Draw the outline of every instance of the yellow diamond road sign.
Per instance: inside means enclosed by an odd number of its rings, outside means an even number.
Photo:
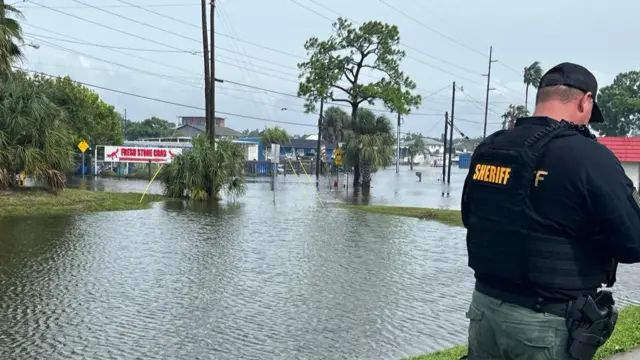
[[[89,145],[83,138],[78,144],[77,146],[82,153],[86,152],[86,151],[89,147]]]
[[[334,154],[334,162],[336,166],[342,166],[342,152],[340,148],[336,148]]]

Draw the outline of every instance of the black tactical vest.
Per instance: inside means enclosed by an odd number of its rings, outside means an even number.
[[[496,138],[505,132],[500,131],[492,135],[476,149],[472,159],[466,185],[464,208],[464,222],[468,230],[467,241],[469,265],[477,273],[524,286],[572,290],[595,289],[609,281],[608,275],[611,270],[611,260],[604,257],[587,244],[587,239],[565,238],[532,231],[529,225],[537,216],[531,201],[530,195],[538,162],[548,143],[562,133],[572,132],[579,137],[576,125],[561,121],[545,128],[522,144],[505,147],[494,146]]]

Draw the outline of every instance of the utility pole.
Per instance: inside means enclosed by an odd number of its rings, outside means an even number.
[[[323,117],[324,97],[321,98],[320,107],[320,113],[318,119],[318,135],[316,153],[316,186],[320,185],[319,184],[320,167],[321,137],[321,133]]]
[[[488,111],[489,93],[491,90],[495,90],[494,88],[490,88],[490,83],[492,63],[499,61],[497,60],[493,60],[492,57],[492,46],[490,46],[489,60],[488,69],[488,73],[482,75],[487,77],[486,94],[485,102],[484,123],[483,138],[486,138],[487,124],[488,115]]]
[[[210,80],[210,119],[211,123],[209,136],[211,140],[215,145],[216,134],[216,130],[215,99],[215,74],[216,76],[215,67],[215,37],[214,18],[215,0],[211,0],[210,7],[210,67],[211,71]]]
[[[123,125],[124,130],[126,130],[128,126],[127,111],[126,107],[124,110],[124,127]]]
[[[398,175],[399,171],[399,166],[400,146],[401,124],[401,115],[398,111],[397,118],[397,140],[396,159],[396,172]]]
[[[209,70],[209,56],[208,35],[207,33],[206,0],[201,0],[201,15],[202,25],[203,47],[204,68],[205,96],[205,122],[206,132],[208,135],[210,130],[209,128],[211,124],[210,119],[210,94],[211,78]]]
[[[444,129],[443,150],[443,160],[442,179],[442,183],[445,184],[446,176],[446,161],[447,157],[446,155],[448,130],[448,123],[449,121],[448,116],[448,112],[445,112],[445,125]]]
[[[450,131],[449,136],[449,157],[447,167],[448,165],[447,176],[447,184],[450,185],[451,170],[453,149],[453,139],[454,119],[455,101],[456,87],[456,83],[453,81],[452,96],[451,117],[451,121],[449,131]]]

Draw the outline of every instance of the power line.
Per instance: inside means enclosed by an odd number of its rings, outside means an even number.
[[[59,10],[53,8],[48,6],[43,5],[32,0],[28,0],[29,2],[52,11],[78,19],[101,27],[124,34],[138,39],[166,47],[175,50],[177,50],[188,53],[190,51],[176,47],[157,41],[144,37],[122,30],[87,19]]]
[[[216,79],[223,83],[227,83],[239,86],[272,93],[278,94],[284,96],[295,98],[301,98],[296,95],[273,90],[259,87],[251,85],[241,83],[230,80],[222,79]],[[420,112],[413,112],[408,115],[419,116],[441,116],[441,112],[428,113]],[[392,113],[391,111],[379,109],[369,108],[360,107],[360,109],[366,109],[374,112],[385,113]],[[351,107],[345,104],[334,102],[328,101],[324,104],[329,104],[340,107]],[[466,122],[480,124],[483,122],[465,119],[463,119],[456,116],[456,120],[460,120]],[[442,89],[438,91],[445,90]]]
[[[172,35],[201,44],[201,40],[199,40],[171,31],[165,29],[157,26],[142,22],[138,20],[134,19],[103,9],[83,2],[79,0],[71,0],[71,1],[88,6],[97,10],[135,23]],[[152,10],[144,9],[147,11],[151,11]]]
[[[73,53],[77,55],[84,56],[95,60],[103,62],[130,70],[138,72],[154,77],[160,78],[182,84],[188,86],[199,88],[200,87],[195,85],[195,83],[192,83],[169,76],[162,74],[155,73],[133,67],[115,62],[103,59],[93,56],[71,49],[47,42],[46,41],[38,40],[40,43],[68,52]]]
[[[47,45],[48,45],[65,51],[95,59],[95,60],[100,61],[124,68],[144,74],[165,79],[171,81],[196,88],[200,88],[194,83],[184,82],[183,80],[161,74],[150,72],[114,62],[95,57],[75,50],[70,49],[41,40],[38,40]],[[226,81],[235,85],[248,87],[259,90],[297,98],[300,98],[295,95],[283,93],[268,89],[252,86],[231,81]],[[432,116],[439,115],[439,113],[413,113],[413,115],[420,116]],[[389,111],[376,109],[368,109],[376,112],[389,113]],[[443,91],[447,87],[445,87],[427,96],[431,96]],[[333,105],[340,106],[344,106],[348,107],[348,105],[332,102]],[[142,58],[144,60],[151,61],[150,59]],[[265,75],[273,76],[274,75],[261,73]],[[168,65],[160,63],[161,65],[168,66]],[[280,78],[287,81],[289,79]],[[471,122],[475,123],[475,121],[468,120]],[[250,69],[246,69],[251,71]]]
[[[470,47],[436,30],[402,11],[386,2],[385,0],[377,0],[391,9],[399,13],[425,28],[458,45],[483,56],[488,57],[485,53],[478,50]]]
[[[460,46],[465,48],[468,50],[481,55],[488,58],[488,55],[482,51],[478,50],[458,41],[451,37],[425,24],[399,9],[390,5],[389,3],[384,0],[378,0],[383,4],[395,11],[408,18],[423,27]],[[498,62],[503,66],[516,74],[521,75],[521,73],[515,70],[509,66],[502,62]]]
[[[404,43],[400,42],[401,45],[408,49],[416,52],[433,59],[457,68],[463,71],[476,75],[478,75],[476,71],[469,70],[451,62],[434,56],[414,47],[408,45]],[[480,82],[467,78],[451,72],[412,56],[406,55],[407,58],[415,61],[432,68],[466,81],[473,84],[482,85]],[[301,4],[295,0],[290,0],[291,2],[323,18],[333,22],[334,20],[306,6]],[[329,8],[319,3],[314,0],[310,0],[311,2],[331,12],[356,24],[359,24],[359,22],[352,20]]]
[[[106,49],[126,56],[135,58],[162,66],[168,68],[197,76],[198,78],[202,78],[202,74],[189,71],[185,69],[157,61],[156,60],[132,54],[127,53],[116,49],[106,48]],[[65,49],[62,51],[73,51],[77,53],[81,52],[63,47],[59,45],[50,43],[40,39],[40,35],[31,34],[25,37],[30,37],[36,41],[45,44],[56,47],[60,49]],[[91,55],[86,55],[86,53],[80,53],[87,56],[92,57]],[[102,58],[97,60],[105,62]],[[50,32],[55,32],[51,29]],[[34,25],[28,25],[35,27]],[[92,44],[91,42],[87,44]]]
[[[71,49],[41,40],[37,40],[45,45],[60,49],[60,50],[87,57],[99,61],[141,73],[149,76],[156,77],[171,81],[184,85],[196,88],[201,88],[194,83],[185,81],[181,79],[161,74],[151,72],[97,57]],[[297,95],[290,94],[273,90],[255,86],[229,80],[223,80],[221,81],[235,85],[262,91],[300,99]],[[417,112],[411,114],[417,116],[439,116],[440,112],[432,113],[423,113]],[[343,107],[349,107],[349,105],[333,102],[327,102],[331,105]],[[382,113],[391,113],[390,111],[386,110],[368,108],[372,111]],[[432,96],[448,88],[448,85],[442,88],[426,97]],[[473,123],[477,123],[476,121],[466,120],[468,122]],[[269,76],[275,76],[270,74],[260,73]],[[284,78],[280,78],[283,80],[293,81]],[[252,71],[250,68],[246,70]],[[461,121],[465,121],[462,118]]]
[[[153,14],[172,20],[184,25],[190,26],[199,30],[201,30],[201,27],[184,21],[176,18],[171,17],[167,15],[149,9],[144,6],[133,4],[129,2],[122,0],[115,0],[117,1],[125,4],[129,7],[133,7]]]
[[[63,39],[39,34],[30,33],[26,32],[26,35],[36,36],[42,38],[64,42],[70,43],[90,46],[108,49],[114,49],[132,51],[148,52],[167,53],[184,53],[184,51],[180,50],[159,49],[139,48],[126,47],[106,45],[99,44],[83,41],[76,41],[67,39]],[[202,51],[194,51],[187,51],[190,53],[197,54],[201,54]],[[35,26],[27,23],[27,25],[35,27]]]
[[[200,4],[194,4],[150,4],[140,5],[141,7],[150,8],[175,7],[183,7],[200,6]],[[87,6],[55,6],[52,8],[59,9],[83,9],[90,8]],[[129,8],[133,6],[113,5],[103,5],[99,8]],[[21,1],[13,6],[18,6],[23,9],[38,9],[38,7],[20,5],[25,2]],[[137,5],[133,7],[138,7]]]
[[[53,47],[63,51],[69,52],[77,55],[84,56],[89,58],[133,71],[139,72],[143,74],[164,79],[196,88],[201,88],[194,83],[185,81],[177,78],[140,69],[119,63],[100,58],[78,51],[48,42],[40,39],[35,39],[44,45]],[[270,74],[260,72],[242,67],[235,64],[222,61],[218,61],[232,66],[236,66],[246,70],[256,72],[267,76],[271,76],[285,81],[298,82],[289,79],[283,78]],[[268,89],[242,84],[244,86],[253,88],[258,90],[276,93],[287,96],[298,98],[300,98],[295,95],[278,92]],[[173,67],[166,64],[159,63],[159,64],[180,70],[187,71],[182,69]],[[241,86],[241,83],[228,81],[230,83]],[[337,106],[349,106],[344,104],[332,103]],[[372,111],[385,112],[384,110],[372,109]],[[430,116],[434,114],[417,114],[416,115]],[[151,61],[150,59],[140,58],[144,60]],[[31,37],[27,36],[25,37],[29,38]]]
[[[147,24],[131,18],[124,16],[90,5],[78,0],[71,0],[73,1],[104,12],[133,22],[161,31],[199,43],[201,41],[187,37],[182,35],[153,25]],[[300,58],[302,57],[272,48],[250,42],[228,35],[216,32],[216,34],[238,41],[247,43],[251,45],[260,47],[265,49]],[[85,19],[79,18],[80,19],[116,31],[148,41],[159,43],[153,40],[137,36],[137,35],[122,31],[118,29]],[[187,25],[197,27],[196,25],[190,24],[160,13],[148,9],[140,8],[143,10]],[[170,47],[180,52],[188,53],[192,55],[197,55],[197,52]],[[48,8],[66,15],[78,18],[79,17],[38,4],[34,2],[34,3],[43,7]],[[269,76],[283,80],[283,78],[270,74],[261,73],[262,75]],[[116,0],[136,7],[138,7],[123,0]],[[439,69],[454,76],[458,76],[445,70]],[[243,68],[246,70],[260,73],[259,71]],[[238,65],[232,64],[227,65],[238,67]],[[415,60],[422,62],[421,60],[417,59]],[[284,80],[288,82],[293,80]],[[95,47],[100,45],[94,44]],[[424,63],[427,65],[432,66],[430,64]]]
[[[184,53],[184,51],[161,49],[139,48],[104,45],[85,41],[65,39],[56,37],[26,32],[25,35],[29,35],[35,37],[76,44],[89,46],[113,50],[138,51],[143,52],[174,53]],[[245,54],[241,54],[238,52],[233,50],[215,46],[216,49],[242,55],[245,57],[289,69],[295,69],[294,67],[256,57]],[[201,54],[203,51],[188,51],[193,54]],[[45,30],[44,29],[28,23],[26,25]],[[276,70],[264,67],[265,69],[282,72],[281,70]],[[127,53],[121,53],[130,56],[134,56]],[[55,32],[51,30],[46,30],[50,32]],[[150,61],[150,59],[140,58]],[[235,66],[235,64],[231,64],[231,66]],[[68,36],[71,39],[75,38]],[[259,66],[252,64],[250,65]],[[68,35],[61,35],[64,36]]]
[[[400,42],[401,45],[411,50],[433,59],[461,70],[474,75],[478,75],[478,72],[467,69],[458,65],[454,63],[435,56],[427,53],[421,50],[411,46],[407,45],[406,43]],[[358,22],[352,20],[346,17],[315,0],[308,0],[313,3],[329,11],[354,23],[358,24]],[[442,71],[447,72],[444,70],[429,64],[428,66],[430,66]],[[406,57],[409,58],[419,61],[419,60],[409,56]],[[458,75],[453,74],[457,77]],[[289,1],[295,1],[291,0]]]
[[[152,97],[137,94],[115,89],[74,80],[71,81],[78,84],[103,90],[118,93],[124,95],[130,96],[166,104],[203,111],[206,109],[200,107],[184,104]],[[218,114],[262,121],[283,124],[312,127],[316,128],[318,125],[283,121],[268,119],[260,117],[251,116],[233,113],[217,111]],[[49,77],[56,78],[58,77],[56,76],[33,70],[22,68],[20,70]]]

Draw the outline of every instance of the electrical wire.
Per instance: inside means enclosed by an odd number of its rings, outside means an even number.
[[[59,10],[53,8],[39,3],[32,0],[24,0],[39,6],[64,15],[102,27],[111,30],[145,41],[176,50],[198,56],[195,54],[191,53],[187,50],[172,46],[162,42],[157,41],[141,36],[122,30],[106,25],[78,16]]]
[[[166,104],[198,110],[205,111],[205,109],[201,107],[184,104],[147,96],[137,94],[111,88],[92,84],[75,80],[70,80],[73,82],[85,86],[129,96]],[[220,111],[216,111],[217,114],[225,115],[274,123],[317,128],[317,125],[283,121],[275,120],[252,116]],[[57,76],[25,68],[19,68],[20,70],[53,78],[57,78]]]
[[[127,69],[132,71],[139,72],[146,75],[163,79],[199,89],[200,87],[194,83],[185,81],[181,79],[147,71],[126,65],[100,58],[71,49],[47,42],[48,41],[38,40],[44,45],[49,46],[78,55],[86,57],[109,64]],[[261,87],[254,86],[230,80],[226,80],[218,79],[222,82],[244,87],[294,98],[301,98],[296,95],[290,94]],[[416,116],[439,116],[442,114],[438,112],[432,113],[417,112],[410,114]],[[327,102],[327,104],[343,107],[349,107],[349,105],[333,102]],[[368,109],[374,112],[385,113],[391,113],[390,111],[370,108]],[[429,95],[430,96],[434,95],[448,88],[448,85]],[[467,122],[474,123],[480,123],[472,120],[466,120]]]
[[[199,88],[195,83],[189,82],[173,77],[140,69],[126,65],[104,59],[61,46],[41,40],[37,40],[42,44],[59,49],[60,50],[78,55],[93,59],[97,61],[103,62],[109,64],[120,67],[143,74],[150,76],[155,77],[182,84],[188,86]],[[30,39],[26,35],[25,38]]]
[[[195,4],[150,4],[140,5],[143,7],[151,8],[174,7],[191,7],[200,6],[200,4],[193,3]],[[85,9],[89,7],[85,6],[55,6],[52,8],[61,9]],[[23,9],[38,9],[38,7],[20,5],[27,1],[19,1],[11,5],[14,6],[18,6]],[[129,8],[132,6],[114,5],[103,5],[99,8]]]

